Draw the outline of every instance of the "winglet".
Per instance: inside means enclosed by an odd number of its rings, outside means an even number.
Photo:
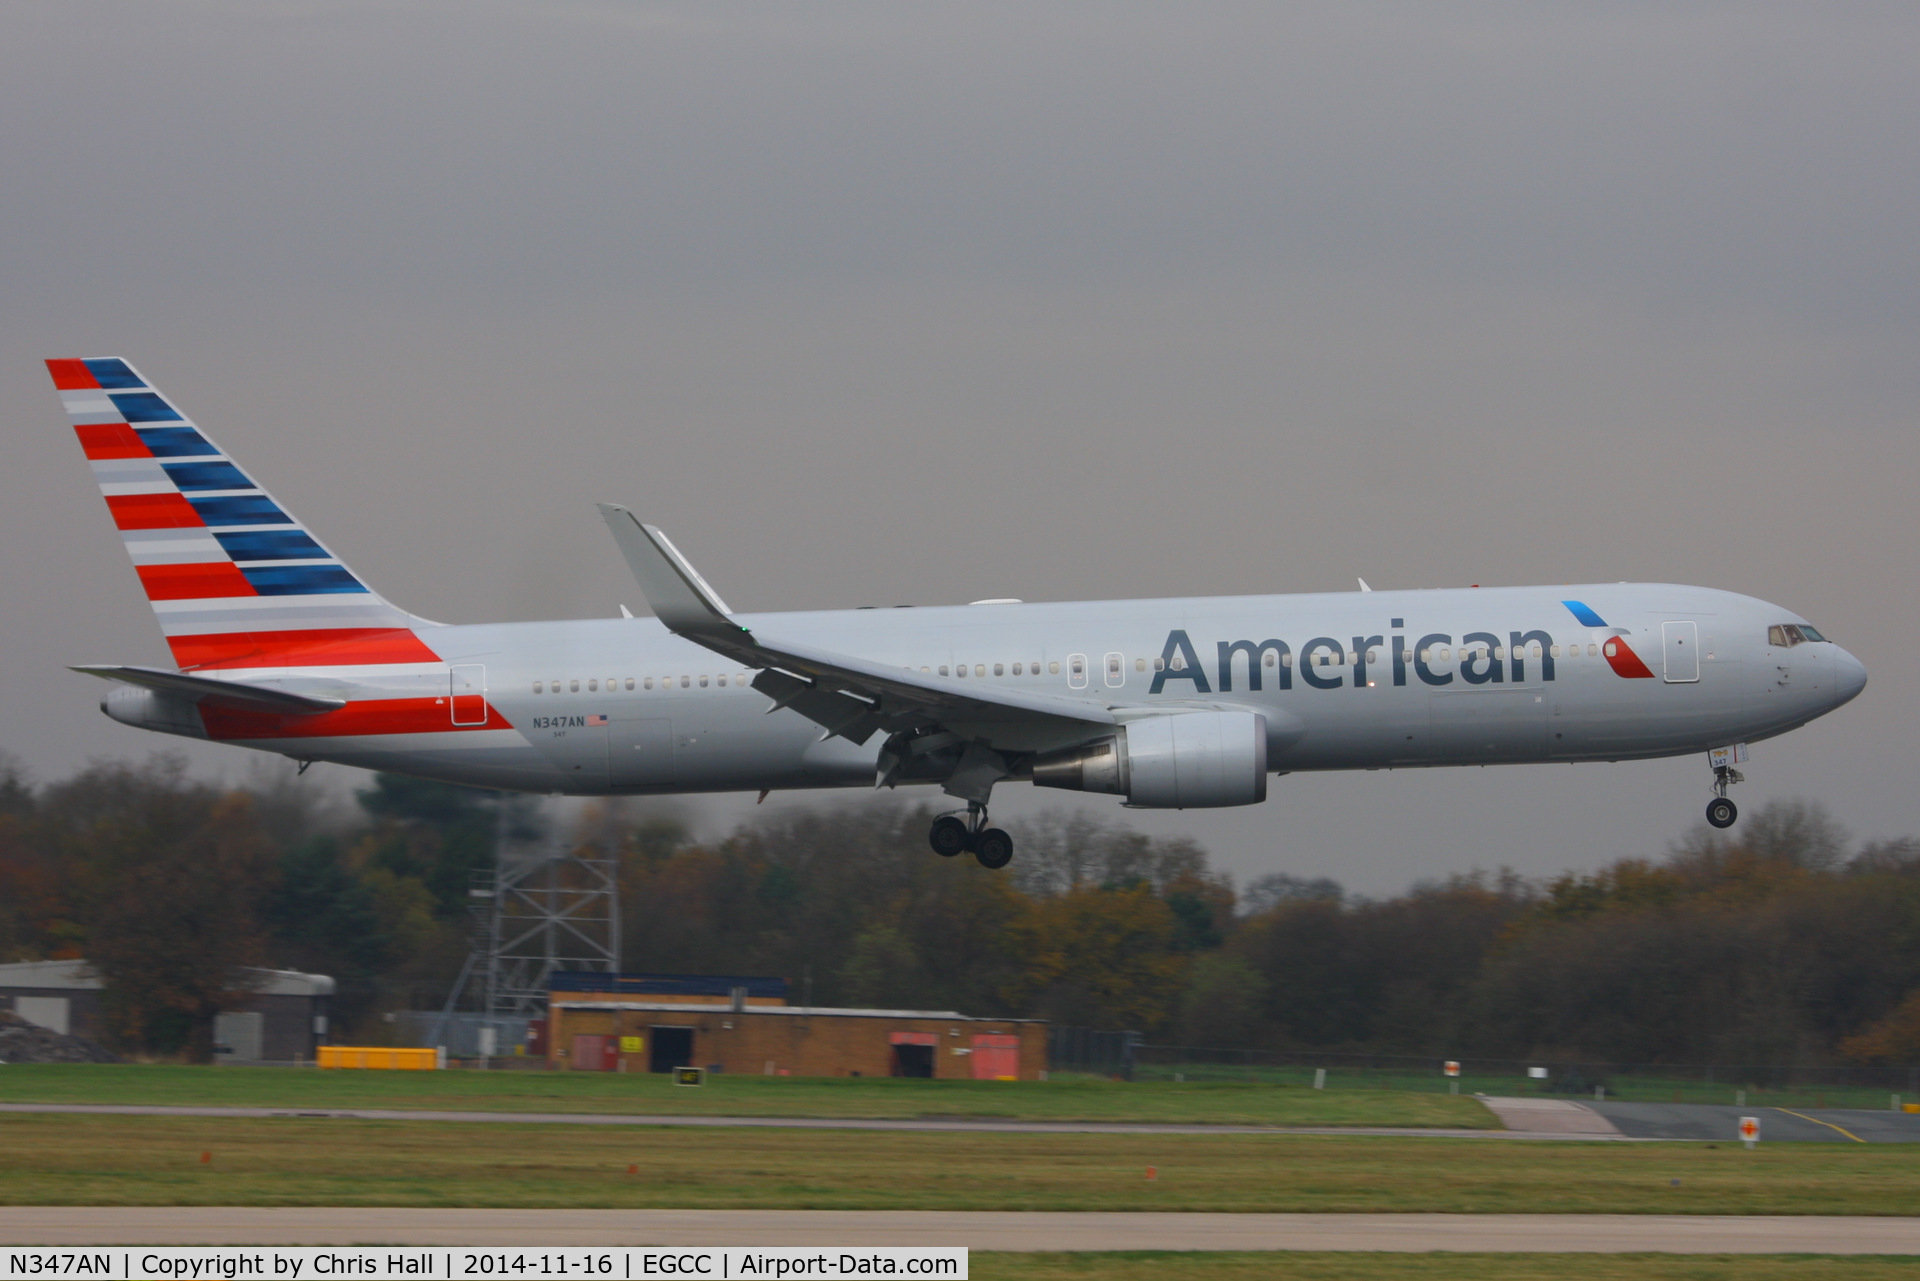
[[[748,631],[730,618],[731,610],[658,528],[640,523],[630,510],[614,504],[596,504],[656,617],[675,634],[740,635]]]

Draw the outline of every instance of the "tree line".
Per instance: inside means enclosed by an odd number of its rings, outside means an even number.
[[[241,994],[250,965],[328,973],[336,979],[335,1025],[346,1039],[372,1034],[385,1011],[439,1007],[469,948],[469,886],[503,841],[569,840],[618,860],[626,970],[781,975],[813,1005],[933,1009],[1141,1032],[1149,1041],[1207,1047],[1654,1063],[1920,1063],[1920,840],[1855,844],[1825,811],[1810,802],[1772,803],[1728,834],[1701,827],[1669,850],[1539,881],[1497,870],[1420,883],[1390,898],[1350,894],[1334,881],[1269,874],[1238,888],[1192,840],[1150,838],[1080,811],[1059,811],[1020,825],[1016,863],[998,875],[925,849],[929,807],[885,799],[788,809],[705,842],[662,813],[619,801],[588,805],[557,831],[535,801],[389,775],[371,775],[345,810],[320,789],[275,768],[234,787],[191,778],[179,757],[102,763],[42,786],[0,761],[0,960],[86,957],[104,980],[103,1005],[116,1049],[207,1059],[214,1013]]]

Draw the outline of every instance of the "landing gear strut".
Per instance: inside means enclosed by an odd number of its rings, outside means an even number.
[[[1726,829],[1733,825],[1738,815],[1737,806],[1726,796],[1730,786],[1744,781],[1743,774],[1732,766],[1732,759],[1744,759],[1744,751],[1736,749],[1728,752],[1713,762],[1715,799],[1706,806],[1706,819],[1711,826],[1717,829]]]
[[[982,867],[990,869],[1003,868],[1012,860],[1014,842],[1005,830],[988,826],[987,808],[981,802],[970,802],[966,819],[950,814],[935,818],[929,833],[929,842],[936,853],[943,857],[953,857],[966,850],[971,850]]]

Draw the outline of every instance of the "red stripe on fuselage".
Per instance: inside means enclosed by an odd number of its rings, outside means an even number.
[[[119,530],[203,527],[204,523],[198,513],[183,495],[175,493],[111,495],[105,498]]]
[[[77,424],[75,429],[86,457],[90,460],[97,460],[151,457],[150,450],[130,425],[123,423]]]
[[[1615,637],[1603,643],[1601,651],[1617,675],[1626,678],[1652,678],[1656,676],[1621,637]]]
[[[256,589],[232,561],[217,562],[137,566],[136,570],[150,599],[154,601],[257,596]]]
[[[170,636],[168,640],[177,664],[183,669],[285,667],[317,667],[440,662],[440,658],[413,631],[403,628],[347,628]]]
[[[100,385],[82,360],[75,358],[58,358],[45,361],[57,390],[97,389]]]
[[[288,715],[235,710],[202,703],[200,713],[210,738],[217,740],[241,740],[343,737],[512,729],[512,725],[490,706],[485,725],[453,725],[447,698],[413,698],[407,699],[359,701],[335,711],[308,715]]]

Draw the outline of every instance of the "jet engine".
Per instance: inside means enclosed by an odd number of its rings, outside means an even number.
[[[1031,770],[1034,785],[1126,796],[1128,805],[1145,808],[1195,808],[1243,805],[1263,802],[1267,791],[1267,730],[1265,717],[1253,712],[1194,711],[1151,716],[1128,722],[1111,738],[1035,757]]]

